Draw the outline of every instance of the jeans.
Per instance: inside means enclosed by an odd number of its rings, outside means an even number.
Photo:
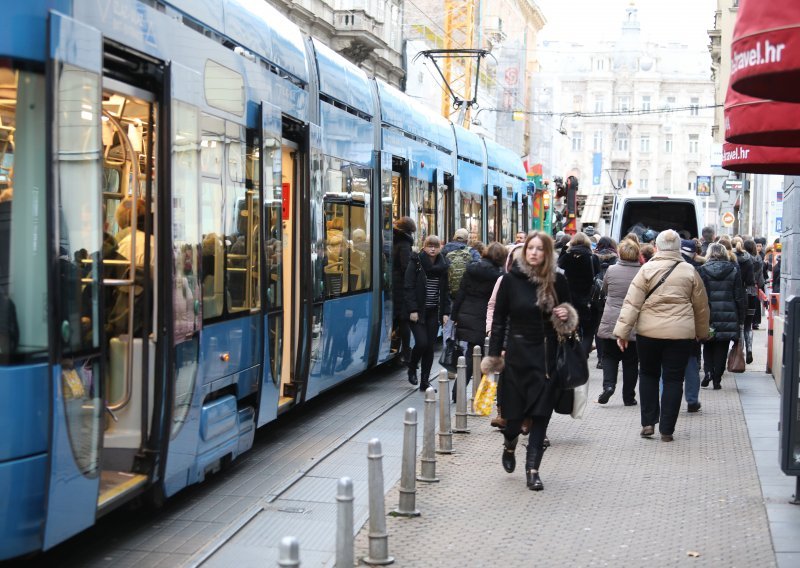
[[[730,340],[711,340],[704,344],[704,360],[706,373],[709,373],[714,384],[719,384],[726,367],[727,357],[730,344]]]
[[[603,390],[616,388],[619,366],[622,362],[622,396],[625,403],[635,402],[636,396],[636,386],[638,379],[638,366],[637,345],[635,341],[629,342],[627,349],[622,353],[614,339],[598,338],[598,346],[603,345],[603,358],[602,362],[603,378]]]
[[[430,372],[432,367],[434,355],[434,346],[438,333],[439,326],[438,315],[438,307],[426,308],[424,314],[420,314],[422,318],[416,322],[411,322],[411,330],[414,336],[415,344],[412,351],[411,358],[409,362],[409,369],[416,370],[419,363],[421,363],[420,386],[424,386],[429,382]]]
[[[699,403],[700,378],[699,374],[700,366],[700,348],[698,343],[696,350],[690,356],[685,371],[685,377],[684,381],[685,387],[685,392],[684,394],[686,402],[693,405]]]
[[[684,373],[695,342],[693,339],[678,340],[649,338],[639,335],[637,339],[637,349],[640,367],[639,378],[639,388],[642,426],[659,424],[660,434],[672,435],[674,431],[680,409],[683,392]],[[663,390],[659,401],[659,379],[663,380]]]

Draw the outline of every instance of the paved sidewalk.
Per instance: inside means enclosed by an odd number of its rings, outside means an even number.
[[[623,407],[619,391],[605,407],[591,401],[582,421],[555,414],[548,433],[554,445],[546,452],[540,471],[546,489],[541,493],[527,490],[524,478],[524,446],[517,448],[517,472],[506,474],[500,464],[502,436],[489,426],[489,418],[470,419],[471,434],[454,437],[455,455],[438,457],[437,470],[441,483],[417,485],[417,507],[423,514],[417,519],[388,518],[389,546],[398,566],[660,566],[777,566],[800,566],[792,544],[800,541],[800,509],[785,504],[793,492],[793,478],[782,478],[775,453],[761,455],[778,446],[763,431],[755,432],[753,453],[750,430],[761,419],[764,428],[776,431],[778,395],[770,376],[752,370],[734,379],[726,373],[722,390],[701,389],[702,412],[688,415],[683,404],[672,444],[640,437],[639,407]],[[591,356],[590,401],[601,392],[601,374]],[[367,552],[367,526],[356,537],[356,554],[362,558]],[[387,511],[398,503],[397,487],[386,495]],[[764,369],[764,348],[758,350],[752,369]],[[756,332],[756,346],[767,340],[765,332]],[[744,408],[736,384],[748,392]],[[780,544],[773,548],[769,520]],[[758,464],[764,469],[760,483]]]

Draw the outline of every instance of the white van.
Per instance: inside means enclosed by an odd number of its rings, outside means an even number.
[[[617,242],[628,233],[635,232],[640,236],[644,230],[651,229],[657,233],[667,229],[675,229],[684,239],[699,237],[703,226],[703,205],[699,198],[690,194],[664,196],[616,196],[612,212],[610,237]]]

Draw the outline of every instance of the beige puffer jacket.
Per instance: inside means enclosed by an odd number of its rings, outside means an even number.
[[[627,339],[635,327],[636,334],[655,339],[704,339],[708,336],[709,326],[709,312],[707,295],[701,278],[693,266],[683,260],[679,251],[659,251],[650,261],[643,265],[631,283],[624,301],[619,318],[614,328],[614,337]],[[661,286],[645,301],[645,296],[673,266],[675,262],[680,262]]]

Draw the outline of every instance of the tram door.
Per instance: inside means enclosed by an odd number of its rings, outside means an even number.
[[[150,339],[153,319],[155,255],[152,206],[157,187],[154,164],[159,109],[153,93],[104,75],[104,65],[113,67],[115,58],[104,53],[101,33],[60,14],[50,13],[51,50],[48,71],[53,89],[47,93],[54,128],[49,150],[52,167],[49,180],[56,250],[53,297],[56,305],[51,318],[54,341],[53,396],[50,473],[43,547],[47,548],[93,524],[97,513],[124,495],[143,488],[149,480],[140,462],[153,410],[152,386],[155,348]],[[34,105],[46,95],[30,93]],[[135,64],[125,68],[135,77]],[[37,113],[45,115],[42,103]]]
[[[488,191],[487,202],[487,245],[493,242],[502,242],[502,194],[499,187],[490,186]]]
[[[296,394],[293,382],[293,362],[296,358],[299,336],[299,323],[294,316],[300,301],[300,285],[297,276],[299,272],[296,258],[299,252],[296,248],[299,227],[294,214],[302,164],[299,145],[293,141],[283,138],[281,155],[282,205],[282,281],[282,301],[283,309],[281,357],[278,411],[288,409],[295,401]]]
[[[456,210],[454,186],[454,176],[446,172],[442,175],[437,172],[440,199],[439,206],[439,214],[442,225],[442,233],[439,235],[442,243],[448,242],[452,237],[455,231],[459,228],[456,224]]]
[[[390,197],[391,217],[388,223],[384,220],[384,245],[388,264],[385,274],[387,274],[386,287],[391,290],[392,282],[392,273],[394,258],[392,254],[393,250],[393,235],[392,224],[401,217],[410,215],[411,200],[409,189],[409,170],[407,161],[385,152],[381,154],[382,168],[382,199],[387,200],[385,187],[387,179],[390,175]],[[388,319],[392,324],[391,332],[390,353],[397,353],[401,346],[401,339],[394,316],[394,300],[396,291],[392,290],[390,294],[385,295],[385,303],[388,307],[386,312],[392,316]],[[391,170],[382,165],[391,166]]]

